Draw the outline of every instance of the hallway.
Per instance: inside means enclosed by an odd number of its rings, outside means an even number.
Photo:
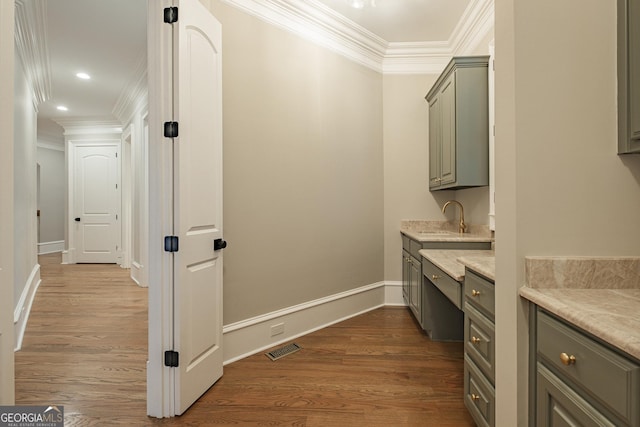
[[[66,425],[77,425],[83,419],[82,425],[90,425],[88,418],[117,420],[119,414],[139,415],[139,419],[144,419],[146,412],[147,306],[147,289],[138,287],[129,277],[129,271],[116,265],[94,264],[60,265],[61,257],[59,253],[39,256],[42,281],[33,304],[21,350],[15,354],[16,372],[16,404],[51,405],[64,405]]]
[[[40,256],[42,282],[35,299],[21,351],[16,353],[16,404],[64,405],[65,426],[158,425],[204,426],[225,425],[251,426],[258,425],[285,426],[437,426],[462,427],[474,425],[463,403],[462,343],[436,343],[420,332],[406,308],[381,308],[296,339],[302,350],[275,362],[260,353],[226,366],[223,378],[181,417],[161,420],[146,417],[147,290],[136,286],[128,277],[129,272],[114,265],[60,265],[60,254]]]

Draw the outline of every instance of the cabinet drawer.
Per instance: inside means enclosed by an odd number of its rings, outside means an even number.
[[[537,426],[545,427],[564,426],[607,427],[615,427],[615,424],[608,419],[577,394],[571,388],[542,365],[538,363],[536,380],[537,398],[538,403],[536,416]]]
[[[495,327],[493,323],[469,304],[466,300],[464,304],[465,320],[465,330],[464,334],[465,344],[465,351],[483,373],[493,384],[495,379]]]
[[[625,358],[610,349],[545,313],[539,309],[537,319],[537,352],[540,359],[548,365],[583,389],[585,393],[601,403],[627,423],[634,426],[640,426],[640,366]],[[576,358],[568,361],[566,366],[561,359],[561,355],[572,356]]]
[[[409,251],[411,255],[418,259],[421,259],[421,254],[420,256],[419,252],[422,248],[422,243],[409,239]]]
[[[464,369],[464,400],[465,404],[478,426],[485,427],[491,427],[495,425],[495,393],[494,389],[487,381],[475,365],[472,360],[465,356]]]
[[[402,239],[402,245],[404,250],[409,251],[410,249],[410,243],[411,239],[403,234],[401,235]]]
[[[464,283],[464,293],[467,301],[493,321],[495,317],[495,285],[491,282],[474,273],[470,270],[466,268]]]
[[[462,309],[462,285],[426,259],[423,262],[422,270],[425,277],[432,283],[450,300],[451,300],[458,309]]]

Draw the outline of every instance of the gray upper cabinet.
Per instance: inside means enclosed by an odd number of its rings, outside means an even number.
[[[618,0],[618,129],[618,154],[640,153],[640,0]]]
[[[456,57],[452,59],[426,96],[429,106],[429,190],[456,189],[489,185],[488,67],[489,56],[474,56],[472,57]]]

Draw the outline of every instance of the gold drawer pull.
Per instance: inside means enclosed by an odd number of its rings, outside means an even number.
[[[568,354],[563,352],[563,353],[560,354],[560,359],[563,364],[567,366],[568,366],[572,365],[576,363],[576,357],[573,355],[568,355]]]
[[[480,398],[480,396],[473,393],[471,393],[470,396],[471,400],[474,401],[478,401]]]
[[[473,336],[471,339],[471,341],[475,344],[479,344],[482,340],[480,338]]]
[[[440,279],[440,276],[434,274],[431,276],[432,280],[436,280]]]
[[[476,297],[480,295],[481,293],[480,291],[473,289],[472,292],[472,296]]]

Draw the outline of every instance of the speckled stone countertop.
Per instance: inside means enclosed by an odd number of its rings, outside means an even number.
[[[484,253],[479,256],[466,256],[460,257],[457,261],[466,267],[489,279],[493,280],[495,283],[495,255],[494,251],[484,251],[486,252],[490,252],[490,254],[484,254]]]
[[[548,311],[562,318],[617,348],[640,360],[640,257],[614,258],[558,257],[526,257],[525,264],[527,286],[520,289],[520,295]]]
[[[484,225],[477,226],[473,225],[468,225],[468,232],[462,234],[458,233],[457,222],[446,221],[409,220],[402,220],[400,228],[401,233],[419,242],[429,241],[438,242],[490,242],[494,240],[488,227]]]
[[[483,263],[485,267],[495,259],[495,253],[491,250],[451,250],[447,249],[443,250],[437,249],[423,249],[419,251],[420,255],[431,262],[457,281],[463,281],[465,274],[465,265],[461,262],[467,259],[476,260],[477,263],[482,258],[486,258],[486,262]],[[493,265],[495,266],[495,261],[493,261]],[[478,271],[479,273],[484,275],[482,272]],[[494,272],[490,275],[494,276]],[[477,271],[474,267],[473,269]],[[493,269],[495,271],[495,267]]]

